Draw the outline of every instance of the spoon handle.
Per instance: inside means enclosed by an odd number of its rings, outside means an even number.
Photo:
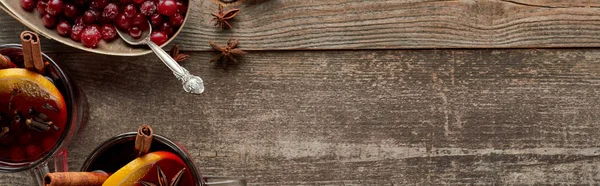
[[[177,63],[170,55],[157,45],[149,39],[145,39],[144,41],[161,60],[175,75],[178,79],[180,79],[184,76],[189,75],[188,71],[186,70]]]

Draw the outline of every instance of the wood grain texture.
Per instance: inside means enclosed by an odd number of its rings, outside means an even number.
[[[140,123],[152,124],[156,133],[168,136],[186,146],[204,174],[246,177],[251,185],[317,185],[468,184],[592,184],[600,182],[600,136],[600,51],[593,49],[577,50],[441,50],[250,52],[240,65],[224,71],[208,62],[213,54],[208,52],[195,52],[184,65],[190,72],[201,75],[206,83],[206,92],[199,96],[185,94],[170,72],[153,56],[130,58],[109,57],[90,54],[59,54],[60,61],[87,93],[91,109],[89,122],[70,146],[71,169],[76,170],[94,147],[110,137],[120,133],[136,130]],[[14,175],[0,175],[0,185],[18,185]]]
[[[211,13],[217,11],[217,5],[211,0],[193,0],[191,13],[185,29],[175,41],[188,50],[201,51],[211,50],[207,41],[212,40],[223,42],[231,37],[239,38],[245,50],[290,50],[305,49],[309,50],[330,49],[382,49],[427,48],[513,48],[572,47],[600,47],[600,40],[598,35],[600,16],[600,2],[591,0],[562,1],[548,0],[460,0],[449,1],[415,0],[327,0],[251,0],[238,6],[242,11],[233,22],[234,29],[221,32],[213,25]],[[19,33],[23,28],[4,13],[0,13],[3,34],[0,39],[4,40],[8,36],[3,33]],[[16,41],[12,37],[7,41]]]

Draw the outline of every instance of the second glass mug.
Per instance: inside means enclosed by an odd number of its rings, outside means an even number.
[[[120,154],[121,156],[131,154],[134,152],[135,140],[137,133],[135,132],[130,132],[128,133],[121,134],[107,140],[95,149],[93,151],[86,159],[81,169],[82,172],[89,172],[101,170],[107,172],[115,172],[117,169],[130,161],[125,158],[118,158]],[[159,151],[167,151],[175,154],[179,156],[190,170],[193,178],[193,183],[197,184],[194,186],[245,186],[246,182],[244,179],[228,177],[208,176],[202,176],[188,152],[179,144],[167,138],[160,135],[154,134],[153,137],[150,152]]]
[[[14,163],[16,162],[4,161],[0,160],[0,172],[20,172],[29,170],[32,175],[35,182],[41,186],[44,175],[49,172],[48,163],[50,159],[54,160],[54,172],[63,172],[68,170],[66,145],[82,126],[84,125],[87,113],[87,101],[83,93],[58,65],[58,64],[45,54],[42,53],[44,60],[48,62],[47,73],[42,75],[51,80],[63,96],[66,104],[67,112],[67,121],[62,133],[52,148],[45,154],[37,159],[29,161]],[[0,45],[0,54],[7,56],[14,59],[21,57],[22,59],[21,45],[17,44]]]

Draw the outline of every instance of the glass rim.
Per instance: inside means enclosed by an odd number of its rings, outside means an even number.
[[[8,167],[0,167],[0,172],[19,172],[31,169],[47,161],[51,157],[55,155],[63,146],[65,144],[65,140],[70,133],[71,128],[73,124],[73,108],[76,102],[75,97],[75,91],[72,83],[69,78],[53,59],[49,57],[49,56],[42,52],[42,55],[50,64],[57,72],[60,80],[63,83],[66,95],[62,95],[64,96],[67,107],[67,121],[63,132],[57,142],[58,144],[53,147],[50,152],[45,155],[41,158],[34,161],[29,162],[17,163],[4,162],[0,161],[0,165],[7,165]],[[0,49],[12,48],[21,49],[22,51],[22,44],[1,44]]]

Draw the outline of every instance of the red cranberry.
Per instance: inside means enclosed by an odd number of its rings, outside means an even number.
[[[101,34],[97,27],[98,26],[89,26],[85,28],[81,34],[81,41],[84,46],[90,48],[95,48],[102,38]]]
[[[185,14],[187,11],[187,5],[181,0],[176,0],[176,4],[178,8],[178,12],[181,14]]]
[[[143,14],[147,16],[150,16],[156,12],[156,6],[154,2],[152,1],[145,1],[141,6],[140,8],[140,12]]]
[[[150,37],[151,41],[160,46],[161,45],[165,43],[168,39],[168,36],[164,33],[160,31],[153,31]]]
[[[134,0],[132,1],[136,4],[141,4],[146,0]]]
[[[115,26],[111,24],[104,24],[101,29],[102,37],[105,41],[111,41],[116,38],[117,32]]]
[[[71,19],[76,17],[77,15],[77,7],[76,9],[75,5],[67,3],[67,4],[64,5],[63,9],[63,13],[67,18],[71,18]]]
[[[139,38],[141,36],[142,32],[142,30],[138,27],[133,26],[135,27],[130,27],[128,30],[129,34],[134,38]]]
[[[111,3],[106,6],[105,7],[103,13],[103,17],[109,21],[111,21],[115,19],[119,13],[119,9],[116,4]]]
[[[125,7],[123,11],[123,13],[124,13],[126,17],[130,18],[134,16],[137,12],[137,8],[132,4],[130,4],[126,6]]]
[[[45,27],[49,28],[53,28],[56,24],[57,20],[55,19],[57,18],[49,14],[45,14],[42,18],[43,23]]]
[[[46,11],[47,3],[40,0],[40,1],[37,2],[36,7],[36,8],[40,14],[40,16],[42,16],[48,13]]]
[[[74,23],[76,25],[85,25],[85,22],[83,20],[83,16],[77,16],[79,17],[75,18]]]
[[[120,14],[119,17],[118,15],[115,22],[117,27],[121,29],[126,30],[130,27],[131,23],[130,19],[125,16],[124,14]]]
[[[161,31],[168,35],[169,36],[171,36],[172,35],[174,31],[173,28],[169,22],[164,22],[160,27],[160,31]]]
[[[175,0],[162,0],[157,7],[158,12],[163,15],[169,16],[169,17],[174,15],[178,10],[177,4],[176,4]]]
[[[21,3],[21,7],[27,11],[32,11],[35,7],[36,4],[35,3],[33,0],[22,0],[20,1]]]
[[[151,24],[154,26],[160,26],[162,24],[163,20],[162,16],[158,14],[153,14],[150,18]]]
[[[62,14],[63,4],[62,0],[49,0],[47,3],[46,12],[51,15],[55,16],[60,14],[61,12]]]
[[[98,14],[95,10],[87,10],[83,15],[83,19],[84,23],[88,24],[92,24],[93,23],[97,20]]]
[[[90,7],[94,9],[102,9],[107,6],[110,2],[109,0],[91,0]]]
[[[172,25],[172,26],[177,27],[181,25],[182,25],[183,21],[184,21],[184,17],[181,14],[177,13],[175,14],[171,17],[170,16],[170,21]]]
[[[76,25],[74,25],[71,30],[71,34],[70,36],[72,40],[76,41],[80,41],[81,39],[81,34],[85,28],[85,26],[80,24]]]
[[[69,36],[71,29],[71,25],[66,21],[60,21],[57,25],[56,30],[59,35],[64,36],[64,37]]]
[[[131,24],[134,26],[139,26],[147,24],[147,20],[145,16],[140,13],[138,13],[131,18]]]
[[[36,145],[27,145],[29,146],[25,147],[25,153],[29,159],[34,159],[42,155],[42,151],[40,147]]]

